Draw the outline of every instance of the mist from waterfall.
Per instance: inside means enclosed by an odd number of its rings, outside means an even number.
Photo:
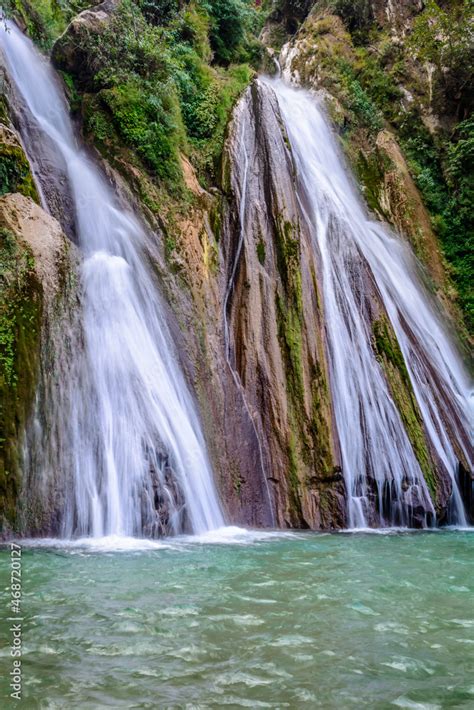
[[[431,524],[434,514],[427,485],[399,412],[394,402],[382,367],[374,351],[367,277],[371,282],[385,310],[400,346],[435,464],[450,475],[452,483],[451,522],[464,526],[466,519],[456,477],[460,453],[469,461],[469,381],[457,351],[441,322],[440,316],[420,280],[419,268],[410,250],[401,238],[370,218],[350,178],[334,136],[317,98],[304,90],[292,88],[281,79],[265,80],[276,93],[295,163],[301,205],[320,264],[329,367],[336,423],[348,496],[349,527],[364,527],[368,525],[412,525],[411,511],[422,505],[427,512],[425,524]],[[370,504],[374,482],[376,505]]]
[[[58,461],[45,460],[48,444],[43,437],[44,452],[38,456],[46,477],[54,465],[65,479],[64,506],[61,517],[62,536],[154,535],[190,531],[198,533],[224,525],[213,481],[213,475],[195,406],[183,377],[146,252],[146,232],[129,208],[120,203],[101,171],[89,157],[77,139],[59,83],[48,63],[13,24],[0,30],[1,46],[7,59],[8,71],[23,109],[23,121],[35,126],[34,141],[22,136],[33,165],[43,139],[62,157],[83,259],[81,275],[85,348],[75,353],[68,381],[57,382],[58,400],[47,405],[56,408],[58,439],[53,445]]]

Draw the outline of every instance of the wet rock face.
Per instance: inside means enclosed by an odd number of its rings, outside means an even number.
[[[40,141],[40,130],[36,122],[28,119],[22,100],[17,95],[6,79],[6,73],[2,65],[3,60],[0,54],[0,78],[3,82],[4,100],[8,110],[9,125],[0,124],[0,149],[6,169],[6,178],[1,186],[0,195],[9,192],[18,192],[31,198],[39,204],[44,196],[53,216],[61,223],[66,234],[71,240],[75,242],[75,219],[68,187],[67,166],[63,156],[41,135]],[[51,111],[51,121],[57,120],[53,105]],[[35,153],[35,160],[30,162],[29,155]],[[30,146],[35,146],[35,151],[30,150]],[[23,144],[28,155],[24,153]],[[18,140],[20,134],[23,141]],[[37,180],[32,177],[33,172]],[[38,187],[41,183],[41,192]]]
[[[268,85],[257,80],[247,91],[235,112],[226,155],[227,188],[229,203],[222,243],[226,277],[226,315],[228,326],[228,363],[240,381],[248,409],[252,413],[263,455],[255,462],[267,479],[278,525],[288,527],[327,528],[344,526],[345,517],[344,484],[341,476],[334,437],[317,279],[317,267],[297,199],[294,166],[274,93]]]
[[[347,64],[356,66],[356,54],[351,38],[341,18],[328,13],[316,3],[315,8],[303,24],[298,33],[284,48],[280,59],[284,74],[288,80],[323,93],[327,99],[328,112],[344,136],[342,140],[347,156],[357,170],[365,196],[379,219],[387,221],[410,242],[438,290],[438,297],[447,313],[456,321],[459,316],[443,261],[438,241],[433,231],[429,215],[411,176],[410,172],[394,133],[380,126],[370,134],[355,126],[337,72],[337,63],[342,56]],[[377,351],[377,357],[382,364],[389,387],[429,486],[438,517],[441,522],[446,515],[452,493],[452,483],[443,465],[427,444],[422,418],[409,384],[385,352]],[[378,24],[389,29],[397,42],[413,18],[422,8],[418,2],[391,3],[382,2],[372,4]],[[373,304],[370,320],[375,334],[374,341],[376,350],[379,344],[376,332],[378,324],[386,317],[368,278],[363,291]],[[416,525],[425,512],[416,495],[412,491],[406,501],[413,512],[413,521]],[[440,389],[439,396],[443,403],[443,408],[451,422],[457,422],[449,396]],[[458,434],[453,429],[451,438],[454,443]],[[436,372],[431,372],[432,380],[437,383]],[[355,273],[360,268],[355,264]]]
[[[469,470],[460,462],[458,472],[458,479],[460,491],[464,504],[468,521],[469,521],[472,526],[474,523],[474,472]]]
[[[283,24],[288,34],[292,35],[296,33],[300,24],[308,14],[313,4],[313,0],[280,0],[274,3],[275,5],[270,19],[274,22],[278,22]]]
[[[34,406],[35,394],[40,378],[42,348],[47,346],[45,337],[51,308],[61,300],[69,252],[65,237],[59,224],[28,197],[15,193],[0,197],[0,250],[3,269],[0,281],[0,324],[2,335],[0,372],[0,396],[2,407],[0,415],[1,444],[0,451],[0,536],[20,527],[16,505],[22,488],[27,492],[21,497],[26,508],[28,498],[23,451],[23,444]],[[54,515],[50,507],[47,515]],[[50,500],[47,507],[55,504]]]
[[[422,11],[425,3],[421,0],[373,0],[372,5],[373,13],[376,20],[381,26],[389,26],[394,31],[398,30],[402,31],[409,27],[409,23],[415,15]]]

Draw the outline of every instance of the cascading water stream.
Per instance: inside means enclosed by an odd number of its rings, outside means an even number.
[[[1,28],[1,42],[10,75],[24,111],[24,121],[37,127],[35,135],[49,142],[64,160],[75,215],[76,229],[84,258],[82,268],[84,351],[76,353],[70,382],[59,382],[62,404],[56,414],[62,442],[56,442],[61,474],[68,482],[60,532],[65,536],[90,535],[151,535],[188,530],[198,533],[224,525],[213,481],[212,472],[195,407],[178,364],[155,284],[146,257],[146,233],[131,211],[119,204],[110,186],[76,139],[65,102],[54,72],[28,39],[13,25],[8,32]],[[23,137],[33,165],[39,145]],[[42,461],[46,476],[52,462]]]
[[[456,478],[459,457],[455,452],[452,438],[469,461],[469,382],[461,362],[419,280],[415,260],[403,241],[369,218],[350,180],[331,130],[315,97],[276,78],[268,82],[276,93],[296,164],[301,204],[320,260],[331,380],[336,422],[348,495],[349,522],[351,527],[365,527],[370,521],[369,496],[370,480],[375,481],[379,524],[410,525],[410,511],[420,502],[434,513],[421,469],[371,343],[373,336],[365,293],[363,269],[367,267],[398,340],[432,451],[451,478],[453,487],[451,521],[464,527],[466,520]],[[390,498],[387,512],[387,490]]]

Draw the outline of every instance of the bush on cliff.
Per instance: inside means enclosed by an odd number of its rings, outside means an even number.
[[[151,175],[165,182],[168,189],[179,192],[182,187],[180,152],[190,155],[203,181],[212,181],[222,149],[226,125],[235,99],[250,80],[251,71],[248,65],[234,65],[231,61],[251,58],[253,50],[247,39],[246,24],[250,16],[250,1],[239,0],[225,7],[218,2],[207,0],[186,3],[136,0],[121,0],[99,31],[92,32],[82,29],[79,39],[69,32],[57,41],[53,54],[60,68],[72,76],[77,88],[84,93],[83,114],[86,131],[108,152],[116,142],[114,151],[124,145],[131,149]],[[232,17],[237,23],[231,28]]]
[[[431,64],[437,71],[437,78],[443,87],[443,92],[454,105],[458,117],[465,118],[472,107],[474,67],[474,29],[472,0],[466,0],[449,3],[445,9],[433,0],[426,0],[424,11],[415,20],[409,42],[410,49],[421,62]]]

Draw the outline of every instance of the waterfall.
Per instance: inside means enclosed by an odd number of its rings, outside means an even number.
[[[290,87],[280,79],[265,80],[276,93],[296,166],[300,204],[320,263],[331,385],[336,423],[348,496],[349,523],[352,528],[370,525],[410,525],[412,510],[419,506],[428,512],[426,525],[434,512],[426,482],[379,360],[374,352],[369,284],[384,309],[398,341],[433,459],[450,476],[452,488],[451,523],[467,525],[457,481],[457,470],[460,455],[469,461],[469,382],[459,356],[421,282],[416,261],[403,240],[369,217],[351,181],[332,132],[316,98],[303,90]]]
[[[23,140],[34,168],[44,143],[51,147],[63,162],[80,247],[83,254],[82,273],[84,348],[75,354],[69,380],[56,383],[59,390],[56,416],[60,439],[54,447],[59,460],[55,462],[67,484],[61,520],[62,536],[149,535],[187,531],[198,533],[224,525],[213,481],[213,477],[195,405],[182,375],[146,253],[146,232],[128,207],[121,204],[96,164],[88,156],[75,135],[59,83],[50,66],[15,26],[11,25],[0,33],[9,73],[23,110],[23,123],[35,131],[24,130]],[[38,455],[46,476],[52,465],[46,458],[47,442],[43,440],[44,453]]]

